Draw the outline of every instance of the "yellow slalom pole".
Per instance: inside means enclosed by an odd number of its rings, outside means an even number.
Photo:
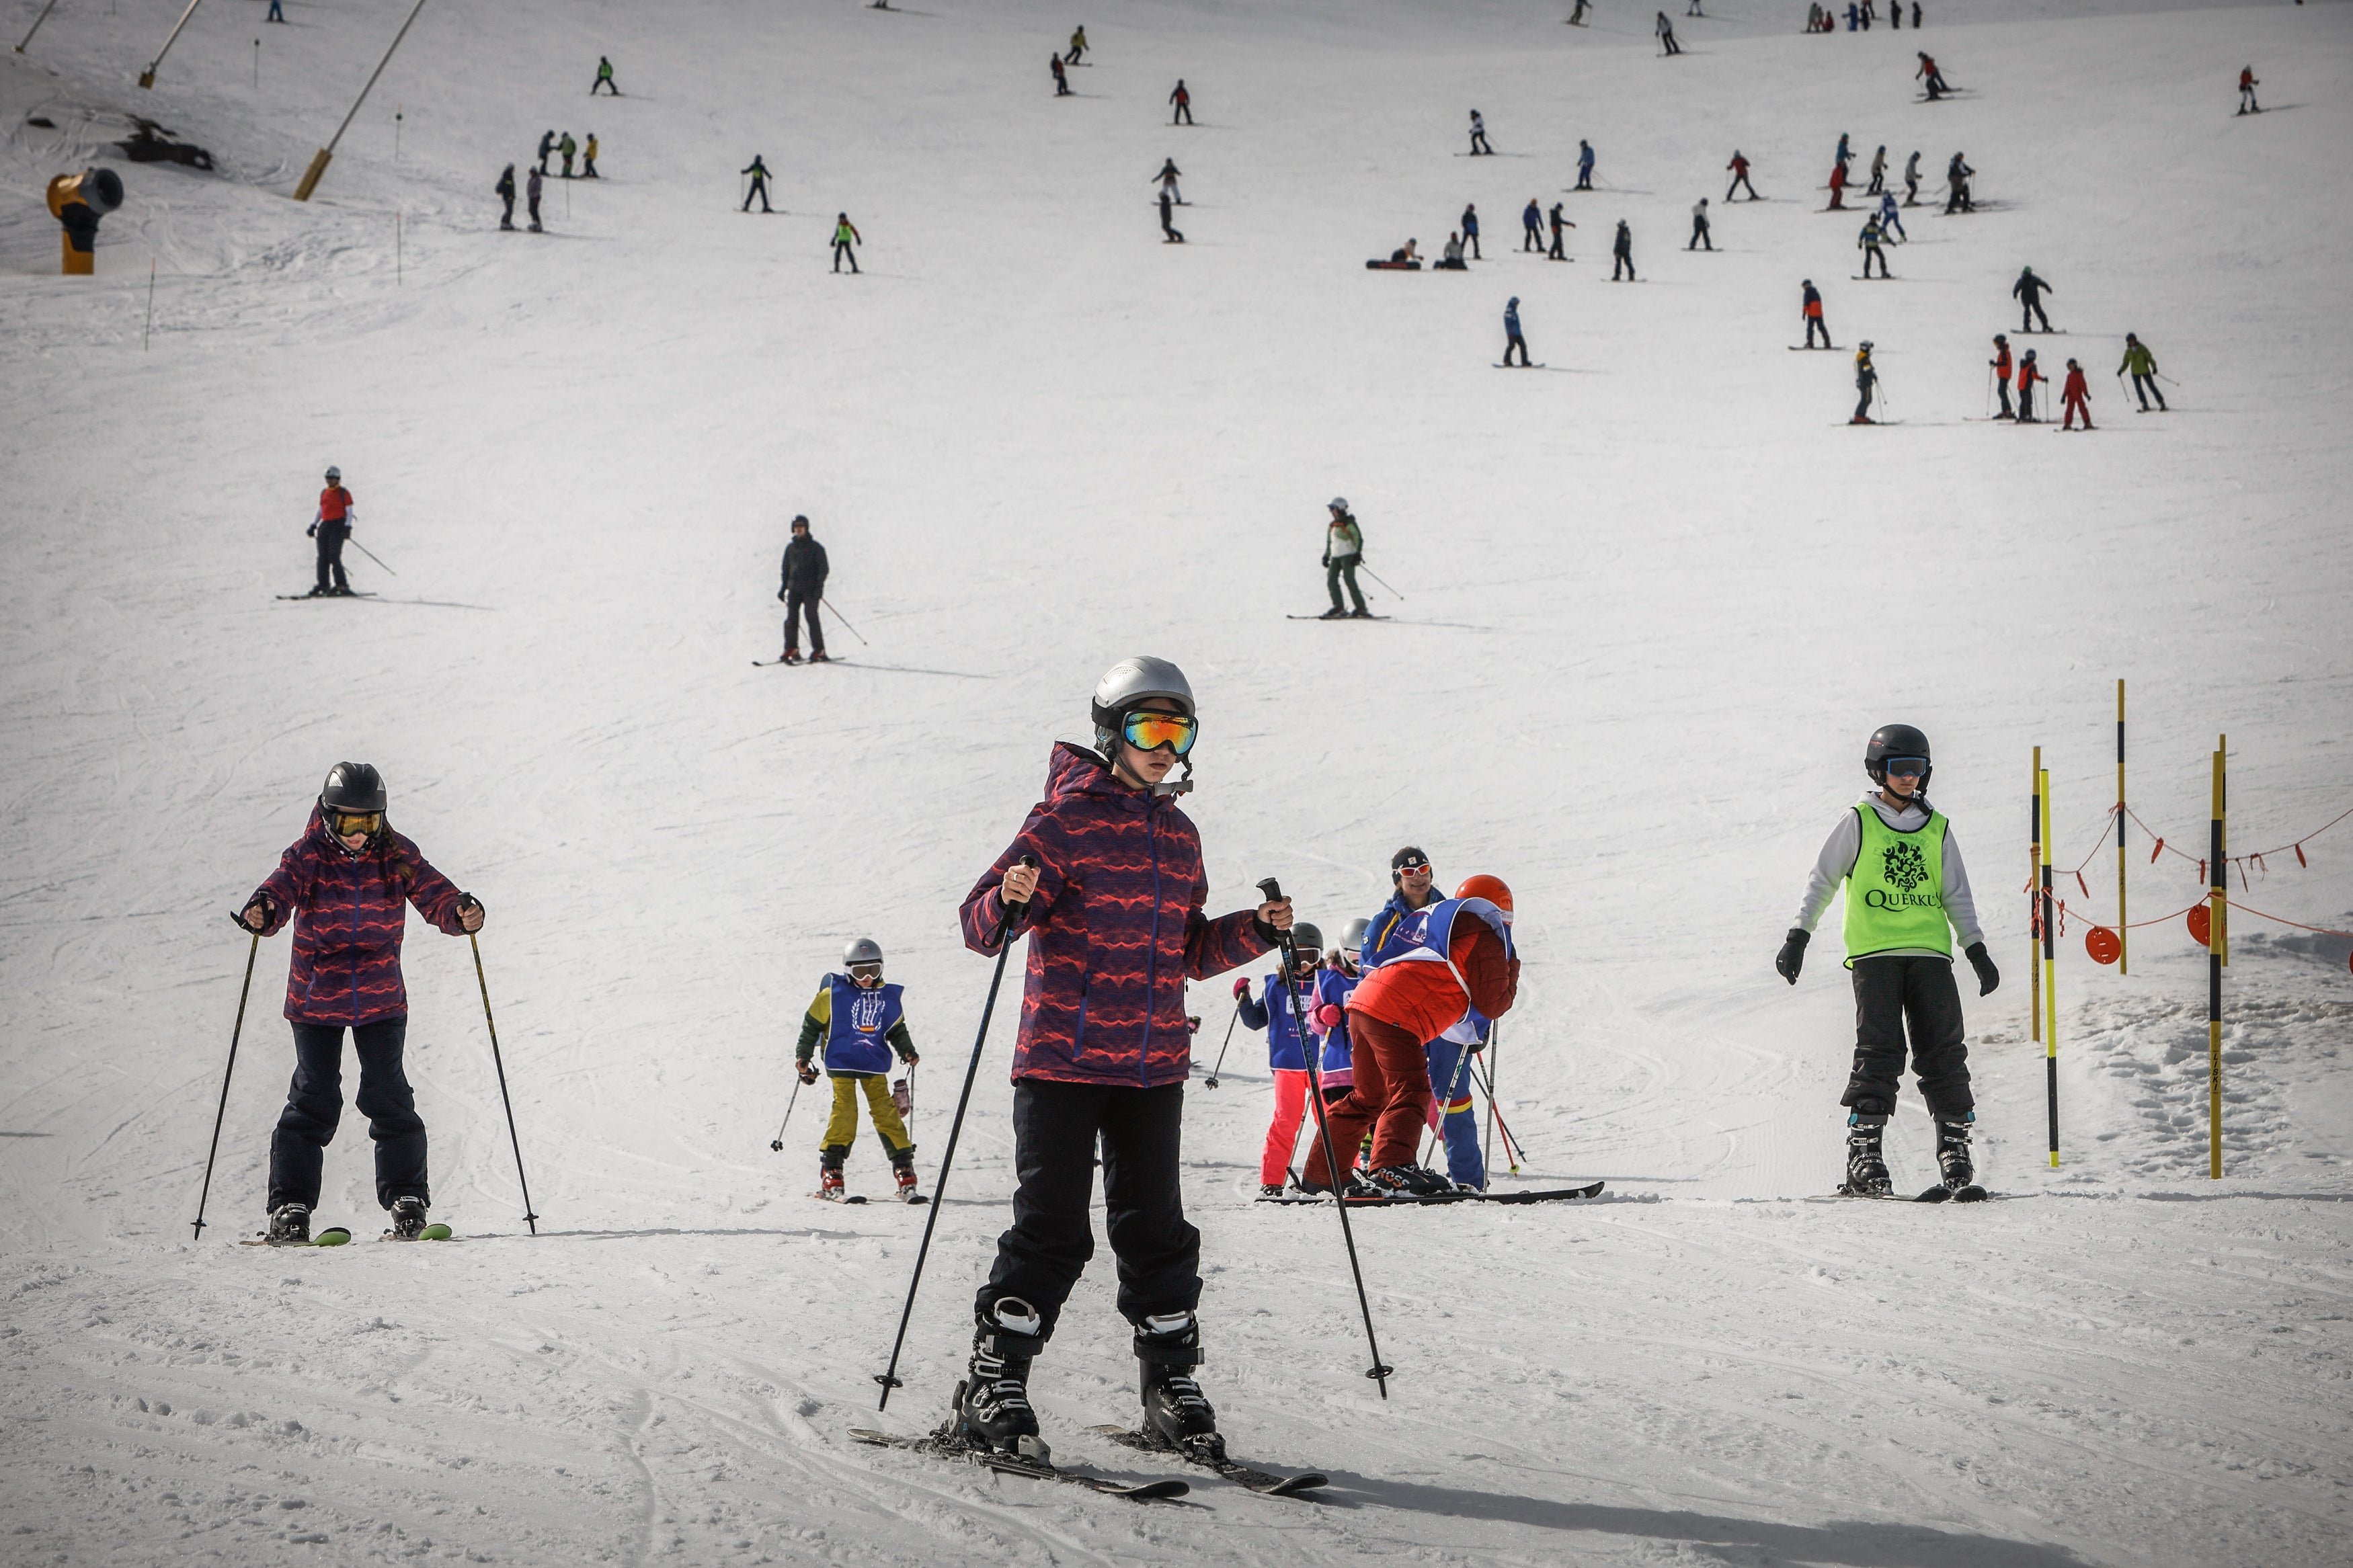
[[[2210,827],[2209,1037],[2210,1179],[2222,1177],[2222,1092],[2221,1020],[2222,971],[2227,962],[2227,867],[2225,861],[2225,763],[2227,737],[2223,736],[2211,757],[2211,818]]]
[[[2117,926],[2119,974],[2128,973],[2128,918],[2126,907],[2126,682],[2120,678],[2116,683],[2116,833],[2118,910]]]
[[[2042,1009],[2045,1020],[2046,1079],[2050,1163],[2055,1169],[2060,1164],[2055,973],[2055,919],[2052,865],[2051,858],[2051,804],[2049,773],[2038,769],[2040,858],[2039,861],[2042,929],[2040,951],[2042,984]]]
[[[2040,746],[2033,748],[2030,798],[2030,880],[2033,879],[2035,867],[2042,858],[2042,773]],[[2038,938],[2031,942],[2030,987],[2032,1039],[2039,1042],[2043,1038],[2042,1004],[2042,945]],[[2031,925],[2039,904],[2039,894],[2030,891]]]

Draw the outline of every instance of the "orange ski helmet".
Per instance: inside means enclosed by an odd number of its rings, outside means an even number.
[[[1512,891],[1501,879],[1486,874],[1478,874],[1466,879],[1455,890],[1453,896],[1457,900],[1477,898],[1491,901],[1503,910],[1508,921],[1513,912]]]

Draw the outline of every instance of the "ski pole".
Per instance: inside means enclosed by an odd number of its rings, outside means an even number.
[[[1358,569],[1402,602],[1407,597],[1375,574],[1359,559]]]
[[[992,939],[999,949],[969,1063],[943,1156],[897,1333],[886,1372],[874,1376],[882,1390],[877,1410],[886,1409],[892,1390],[903,1384],[895,1373],[937,1218],[944,1205],[947,1179],[1011,946],[1011,931],[1027,910],[1027,902],[1006,905]],[[1024,852],[1019,864],[1034,868],[1039,864],[1034,856]]]
[[[525,1220],[532,1235],[536,1236],[536,1215],[533,1210],[520,1152],[520,1147],[492,1015],[476,933],[468,932],[485,1013],[486,1024],[511,1136],[525,1211]]]
[[[192,1239],[200,1239],[213,1169],[235,1060],[258,951],[259,932],[248,927],[250,938],[248,954],[218,1107],[201,1192],[198,1215],[194,1222]],[[246,924],[241,917],[237,917],[240,925]]]
[[[1376,1381],[1383,1399],[1387,1397],[1386,1380],[1396,1370],[1381,1363],[1353,1236],[1344,1185],[1348,1168],[1341,1165],[1335,1152],[1322,1100],[1318,1060],[1321,1050],[1310,1049],[1303,1053],[1308,1070],[1311,1103],[1315,1107],[1318,1135],[1326,1161],[1373,1363],[1365,1375]],[[1301,1039],[1308,1039],[1303,1008],[1293,978],[1296,967],[1292,937],[1287,930],[1277,932],[1282,961],[1282,981]],[[1263,899],[1271,903],[1283,899],[1277,879],[1270,877],[1257,883]]]
[[[1216,1063],[1205,1080],[1205,1089],[1213,1089],[1219,1086],[1219,1073],[1239,1017],[1239,1000],[1229,1022],[1229,1028]]]
[[[1508,1127],[1508,1122],[1503,1119],[1494,1097],[1493,1070],[1492,1066],[1488,1068],[1489,1076],[1482,1086],[1487,1095],[1492,1120],[1501,1128],[1512,1173],[1516,1174],[1518,1171],[1517,1162],[1525,1158],[1525,1147]]]
[[[1460,1089],[1472,1053],[1466,1046],[1461,1052],[1444,1100],[1438,1106],[1438,1125],[1433,1131],[1430,1142],[1425,1144],[1420,1162],[1426,1167],[1434,1145],[1443,1139],[1444,1118],[1454,1093]]]
[[[1989,364],[1988,386],[1985,403],[1988,419],[1992,416],[1994,405],[1995,373],[1992,365]]]
[[[839,621],[856,637],[862,646],[871,646],[849,622],[830,603],[820,596],[819,603],[825,608],[831,611]]]
[[[798,1089],[803,1085],[797,1071],[794,1087],[788,1098],[787,1109],[771,1145],[772,1151],[781,1152],[783,1148],[782,1137],[797,1100]]]
[[[346,539],[350,542],[370,560],[392,575],[397,576],[397,573],[376,557],[354,538],[351,538],[347,533]]]

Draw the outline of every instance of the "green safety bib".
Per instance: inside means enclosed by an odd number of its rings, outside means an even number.
[[[1866,801],[1855,805],[1861,829],[1860,850],[1847,878],[1843,934],[1849,968],[1859,958],[1895,950],[1926,950],[1951,956],[1950,929],[1942,896],[1942,849],[1949,824],[1942,813],[1933,813],[1922,826],[1907,833],[1893,829]]]

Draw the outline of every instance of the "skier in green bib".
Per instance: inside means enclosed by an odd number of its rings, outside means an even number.
[[[1908,1037],[1915,1076],[1936,1126],[1942,1184],[1956,1194],[1975,1184],[1969,1137],[1974,1113],[1960,1001],[1952,973],[1953,933],[1957,932],[1984,996],[1998,987],[2000,977],[1983,940],[1960,851],[1947,819],[1924,795],[1932,769],[1928,739],[1912,725],[1890,724],[1876,730],[1867,744],[1864,767],[1874,784],[1841,820],[1817,857],[1797,919],[1777,957],[1776,970],[1794,986],[1810,935],[1842,882],[1846,888],[1843,937],[1857,1006],[1857,1039],[1852,1069],[1841,1103],[1850,1110],[1844,1194],[1883,1197],[1893,1191],[1882,1148],[1883,1127],[1895,1108]]]

